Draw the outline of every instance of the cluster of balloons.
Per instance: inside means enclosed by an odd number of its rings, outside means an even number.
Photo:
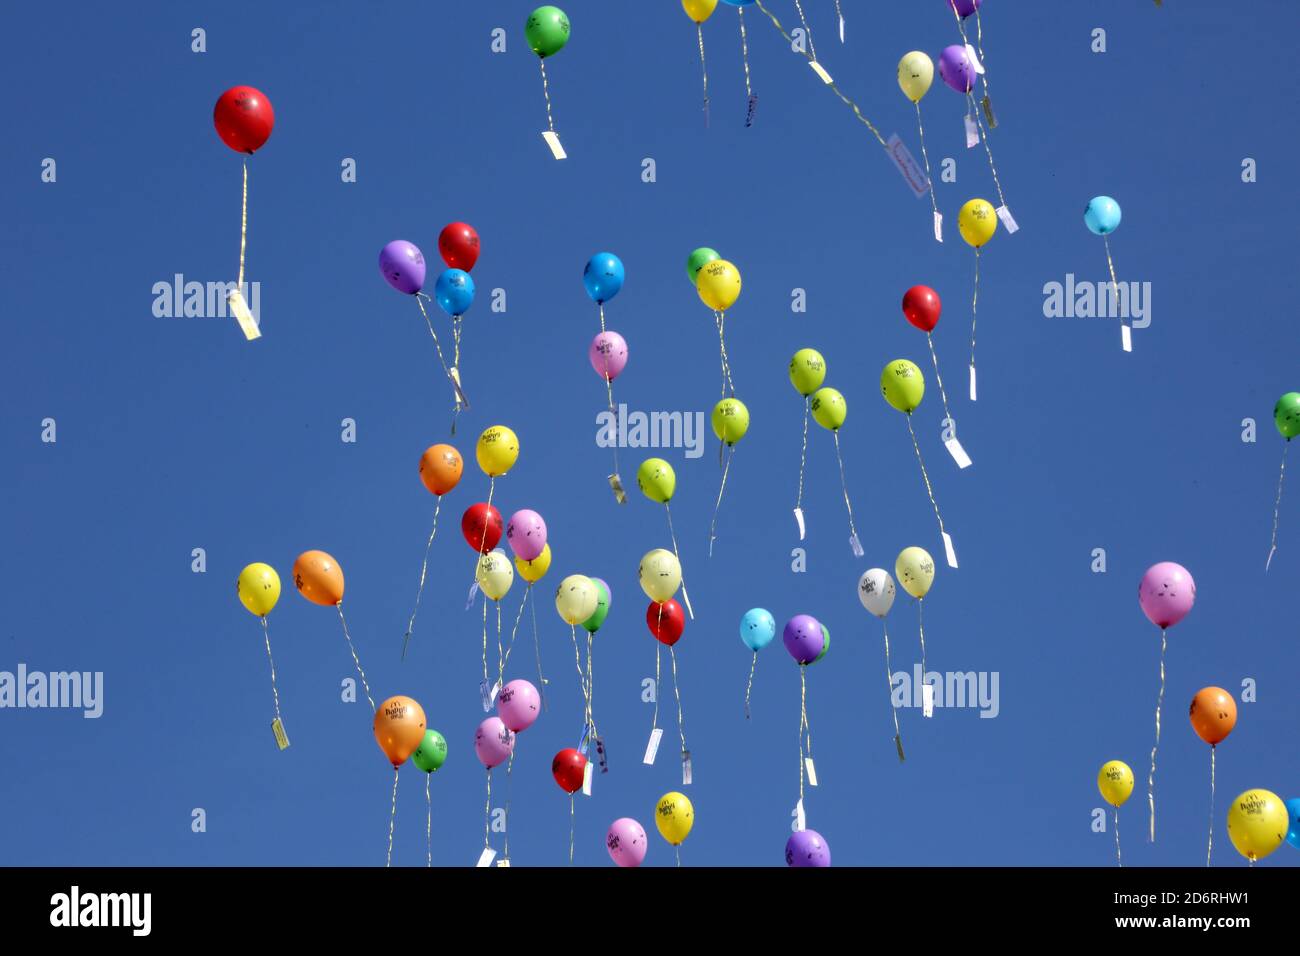
[[[504,762],[513,754],[517,734],[529,728],[536,721],[541,709],[540,695],[535,686],[526,680],[518,679],[505,684],[496,697],[497,714],[484,719],[477,727],[475,737],[475,754],[486,769],[490,770]]]
[[[426,727],[426,715],[420,704],[410,697],[398,695],[386,699],[375,711],[372,728],[376,742],[394,768],[394,779],[388,843],[388,864],[391,865],[397,791],[400,767],[408,760],[426,774],[427,827],[426,831],[428,862],[432,866],[431,825],[431,801],[429,782],[433,773],[444,765],[447,755],[446,739],[437,731]]]
[[[637,484],[642,493],[652,502],[663,504],[666,512],[674,556],[678,562],[678,570],[680,575],[680,558],[673,525],[670,502],[676,490],[676,472],[667,460],[660,458],[648,458],[640,465],[637,472]],[[684,581],[681,585],[688,613],[693,618],[693,611]]]
[[[605,840],[606,849],[614,863],[621,868],[635,868],[641,865],[647,855],[648,841],[644,827],[634,819],[625,817],[615,820],[608,829]],[[671,845],[678,849],[693,828],[694,810],[690,800],[681,792],[668,792],[657,802],[655,813],[655,823],[662,837]]]
[[[810,413],[817,424],[833,434],[850,531],[849,542],[852,551],[857,558],[863,556],[864,552],[857,536],[839,441],[839,431],[847,418],[847,404],[843,395],[835,389],[823,385],[827,370],[827,363],[821,353],[811,348],[802,348],[795,353],[789,362],[789,376],[792,386],[805,399],[804,444],[801,453],[799,492],[794,512],[802,541],[805,534],[805,524],[801,506],[804,466],[806,454],[807,419]]]
[[[588,350],[589,360],[594,370],[606,384],[609,413],[616,417],[612,383],[623,372],[628,360],[628,344],[621,334],[606,328],[603,305],[619,293],[625,280],[625,268],[620,258],[612,253],[600,252],[591,257],[584,268],[583,281],[588,295],[597,304],[601,330],[592,341]],[[607,478],[619,504],[627,503],[619,472],[616,440],[611,445],[613,451],[614,471]]]

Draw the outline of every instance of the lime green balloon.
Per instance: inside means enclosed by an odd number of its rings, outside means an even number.
[[[437,730],[427,729],[420,745],[411,756],[411,761],[420,769],[428,773],[436,771],[444,764],[447,754],[447,744],[445,739]]]
[[[796,352],[790,361],[789,376],[792,384],[801,395],[807,397],[821,387],[826,373],[826,363],[820,352],[810,348],[804,348]]]
[[[595,634],[603,624],[609,612],[610,606],[610,593],[601,579],[591,578],[597,592],[597,604],[596,609],[587,619],[582,622],[581,626],[591,634]]]
[[[1289,392],[1282,396],[1275,405],[1274,414],[1275,425],[1280,433],[1288,440],[1300,433],[1300,392]]]
[[[843,395],[833,388],[825,387],[815,392],[812,396],[810,404],[814,420],[823,427],[832,431],[836,431],[844,424],[847,413],[847,405]]]
[[[701,247],[694,250],[688,257],[686,265],[687,274],[692,286],[696,285],[698,273],[703,266],[721,258],[720,254],[714,249],[706,247]]]
[[[539,57],[544,58],[559,52],[566,44],[570,35],[570,23],[566,14],[558,7],[547,5],[535,9],[526,20],[525,34],[530,47]]]
[[[816,663],[825,657],[830,645],[830,633],[829,628],[825,625],[821,623],[824,639],[823,648],[812,663]]]
[[[890,361],[885,367],[881,377],[881,391],[887,402],[897,410],[909,414],[917,408],[922,400],[925,388],[924,379],[920,370],[914,363],[904,359]]]
[[[749,414],[745,405],[736,398],[726,398],[717,403],[712,412],[711,423],[716,436],[728,445],[733,445],[745,436],[749,426]]]
[[[676,476],[673,468],[666,460],[659,458],[650,458],[643,462],[638,469],[636,477],[638,486],[645,496],[654,502],[665,503],[670,501],[675,491]]]

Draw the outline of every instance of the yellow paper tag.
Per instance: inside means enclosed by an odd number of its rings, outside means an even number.
[[[821,78],[824,83],[828,85],[832,83],[832,78],[824,68],[820,64],[815,61],[810,61],[810,66],[814,71]]]
[[[272,722],[272,727],[278,748],[282,751],[288,748],[290,744],[284,729],[281,719],[277,717]]]
[[[556,160],[562,160],[568,157],[563,147],[557,133],[550,131],[546,131],[541,134],[545,141],[550,148]]]
[[[242,293],[238,288],[228,293],[227,302],[228,308],[238,322],[247,340],[254,340],[261,336],[259,325],[247,305]]]

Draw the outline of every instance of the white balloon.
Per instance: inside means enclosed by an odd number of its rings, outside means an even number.
[[[893,605],[896,593],[895,581],[885,569],[873,568],[863,572],[858,585],[858,593],[861,603],[867,611],[881,619],[885,618]]]

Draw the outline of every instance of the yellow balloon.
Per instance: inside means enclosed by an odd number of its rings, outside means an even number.
[[[895,575],[901,587],[914,598],[921,599],[926,596],[932,585],[935,573],[935,563],[930,554],[920,547],[913,546],[904,549],[898,556],[895,567]]]
[[[691,802],[683,793],[673,791],[665,794],[657,804],[655,818],[657,827],[664,839],[672,845],[677,846],[683,843],[693,827],[694,814]]]
[[[476,459],[481,469],[490,477],[499,477],[505,475],[514,465],[519,455],[519,444],[516,434],[507,426],[497,425],[485,430],[479,437],[476,448]]]
[[[687,15],[698,24],[705,22],[713,14],[719,0],[682,0],[682,5]]]
[[[985,200],[976,198],[969,201],[961,207],[958,217],[958,228],[963,239],[970,245],[977,248],[981,247],[993,237],[997,227],[997,217],[993,207]]]
[[[1227,824],[1229,836],[1235,848],[1248,860],[1256,861],[1270,855],[1285,840],[1289,825],[1289,816],[1286,806],[1280,797],[1269,791],[1260,788],[1243,792],[1233,801],[1227,816]]]
[[[476,579],[481,590],[493,601],[500,601],[508,592],[514,580],[514,572],[509,559],[502,550],[498,549],[480,557],[476,574]]]
[[[741,290],[741,277],[737,268],[729,261],[718,259],[704,265],[699,271],[696,278],[697,290],[704,303],[715,311],[722,312],[730,308],[739,297]]]
[[[900,411],[909,414],[917,408],[923,399],[925,383],[921,370],[913,363],[904,359],[897,359],[887,364],[882,373],[881,380],[882,395],[891,406]]]
[[[515,565],[523,579],[530,584],[537,583],[547,572],[551,564],[552,556],[548,543],[538,557],[527,562],[516,555],[514,561]]]
[[[932,85],[934,70],[933,60],[922,51],[910,51],[898,63],[898,82],[905,95],[914,103],[919,103]]]
[[[672,597],[681,584],[682,577],[680,564],[673,552],[662,549],[655,549],[643,556],[639,568],[639,582],[645,593],[653,602],[664,603]]]
[[[259,617],[267,616],[277,603],[281,592],[281,584],[277,573],[272,567],[264,563],[251,563],[242,570],[237,580],[237,593],[241,602],[249,612]]]
[[[598,589],[591,579],[583,575],[570,575],[561,581],[556,593],[556,607],[559,614],[566,623],[577,625],[587,620],[596,611],[599,595]]]
[[[1130,796],[1134,787],[1134,776],[1130,767],[1122,761],[1112,760],[1103,765],[1098,775],[1098,788],[1105,801],[1115,807],[1121,807]]]

